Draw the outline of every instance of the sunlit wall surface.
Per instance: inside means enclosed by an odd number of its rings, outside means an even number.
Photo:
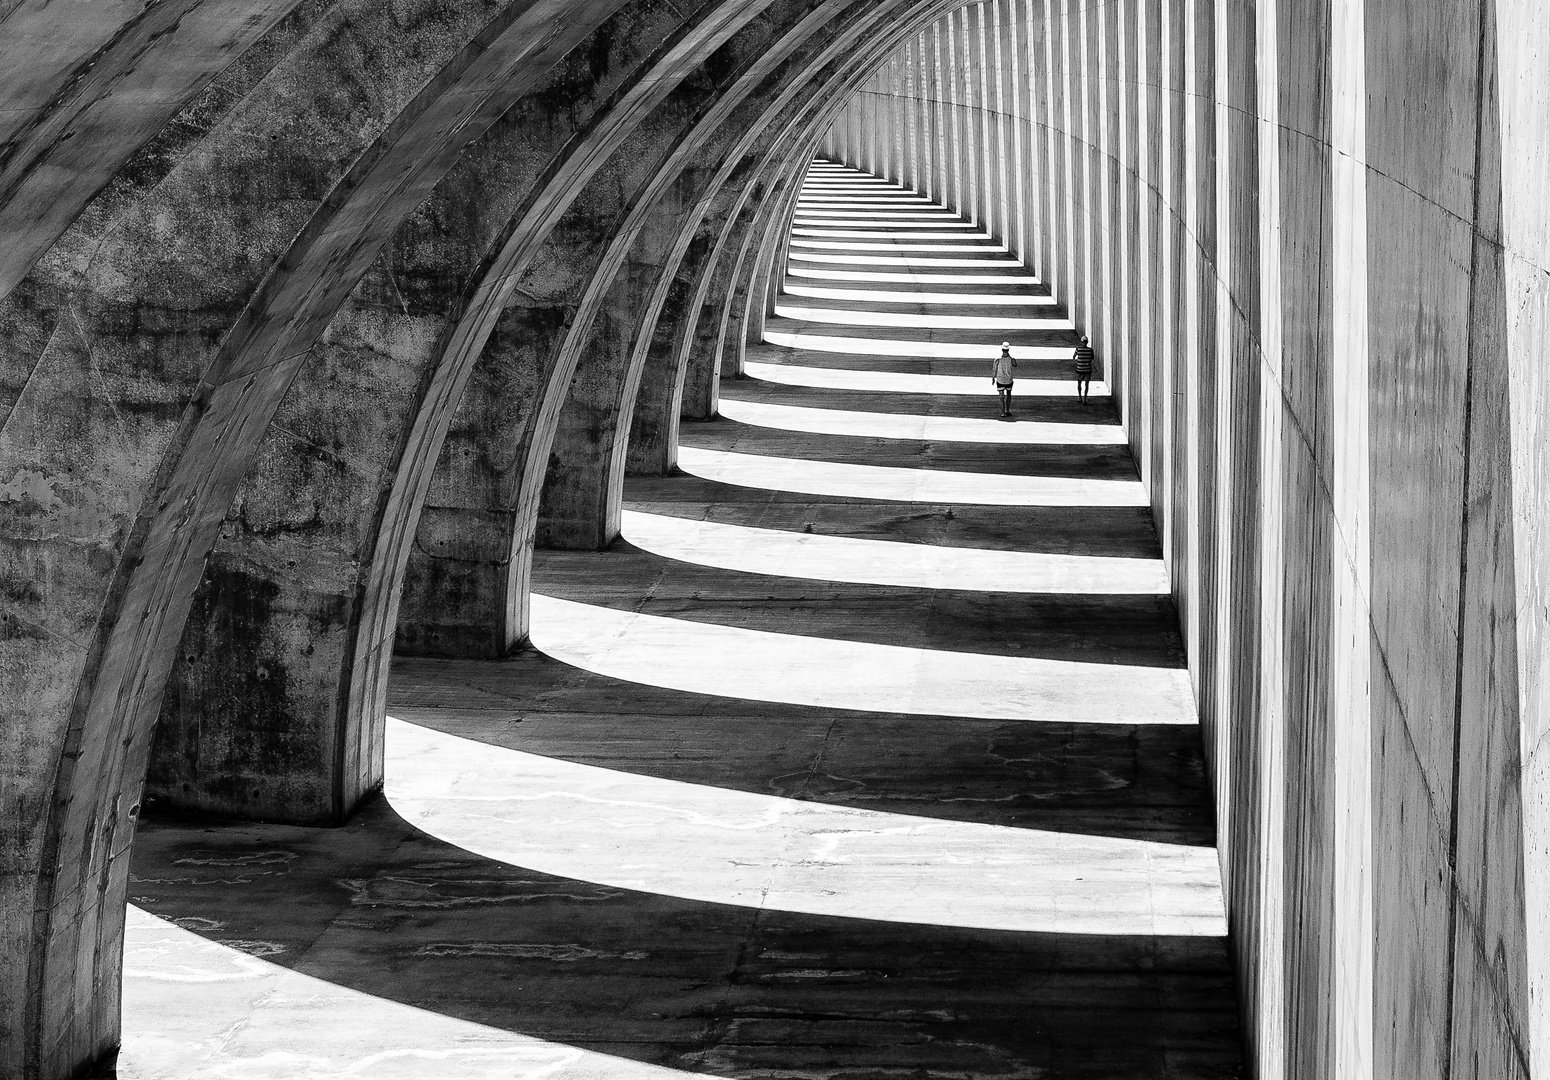
[[[825,143],[828,154],[958,207],[1040,275],[1092,342],[1118,398],[1162,535],[1217,788],[1224,867],[1259,1077],[1525,1077],[1550,1048],[1550,904],[1550,803],[1550,754],[1542,673],[1550,669],[1544,359],[1550,316],[1550,223],[1543,194],[1550,94],[1542,63],[1550,28],[1543,6],[1516,2],[1482,8],[1356,0],[1329,5],[1122,2],[1087,5],[1002,1],[965,5],[906,43],[855,97]]]

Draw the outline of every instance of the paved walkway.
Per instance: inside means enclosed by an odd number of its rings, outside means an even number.
[[[1154,529],[1105,387],[1081,406],[1067,378],[1074,333],[1042,286],[972,225],[910,193],[854,171],[815,165],[792,234],[789,289],[743,377],[722,384],[721,420],[685,425],[678,477],[629,483],[623,540],[605,554],[542,552],[535,573],[533,650],[504,663],[397,661],[386,798],[343,830],[147,823],[137,844],[126,1000],[125,1076],[672,1077],[1222,1078],[1239,1076],[1236,1018],[1200,742]],[[1013,420],[999,420],[988,361],[1006,339],[1020,362]]]

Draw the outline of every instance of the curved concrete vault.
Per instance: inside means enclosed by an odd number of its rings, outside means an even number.
[[[612,538],[634,398],[648,364],[655,387],[656,469],[668,467],[680,382],[692,371],[691,401],[714,401],[715,358],[742,327],[804,163],[851,88],[909,33],[950,5],[938,2],[436,3],[414,5],[211,3],[72,9],[28,2],[6,8],[0,66],[8,72],[3,192],[8,577],[5,870],[5,1056],[30,1076],[68,1075],[114,1045],[126,861],[160,711],[163,734],[150,789],[192,807],[316,823],[340,820],[382,780],[383,683],[407,570],[406,641],[497,654],[525,633],[526,566],[548,474],[546,531],[596,545]],[[444,627],[413,601],[416,580],[467,598],[462,626]],[[414,540],[428,495],[436,509]]]
[[[1033,358],[1064,357],[1071,328],[1090,334],[1142,473],[1124,497],[1153,508],[1167,569],[1106,566],[1140,596],[1169,589],[1178,606],[1215,789],[1226,900],[1251,1055],[1259,1076],[1529,1077],[1550,1046],[1550,908],[1525,901],[1550,892],[1550,750],[1545,747],[1547,385],[1539,374],[1550,337],[1550,88],[1541,62],[1550,24],[1530,0],[1485,3],[934,0],[122,0],[18,0],[0,6],[0,510],[6,597],[0,625],[0,1067],[29,1080],[82,1075],[116,1047],[129,851],[142,801],[270,822],[340,824],[383,783],[391,654],[500,658],[527,640],[534,546],[598,551],[621,535],[624,479],[676,471],[681,422],[718,416],[720,379],[743,376],[748,344],[844,350],[871,280],[931,291],[930,228],[960,214],[1052,294],[1025,297]],[[753,362],[762,380],[942,393],[954,375],[781,369]],[[797,203],[814,153],[900,183],[870,210],[842,185]],[[875,417],[738,402],[734,420],[821,434],[861,432]],[[907,191],[953,210],[874,251],[867,222]],[[912,358],[982,355],[925,333],[868,346]],[[914,417],[924,438],[975,442],[980,428]],[[1066,577],[1068,566],[986,560],[987,572]],[[870,582],[874,549],[835,547]],[[1025,442],[1079,439],[1054,425],[1022,432]],[[1041,344],[1043,303],[1068,322]],[[930,325],[973,329],[974,317],[935,314]],[[961,569],[899,569],[909,582]]]

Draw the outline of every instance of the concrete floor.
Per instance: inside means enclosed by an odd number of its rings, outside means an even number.
[[[805,286],[898,296],[788,295],[770,337],[815,348],[758,347],[746,377],[723,384],[723,419],[685,426],[681,476],[629,483],[623,539],[605,553],[539,553],[532,648],[505,662],[397,661],[385,796],[340,830],[146,819],[137,838],[126,963],[124,1076],[148,1077],[803,1077],[1228,1078],[1242,1073],[1203,753],[1155,535],[1106,397],[1078,406],[1064,376],[1070,328],[994,321],[1036,318],[1040,307],[986,301],[1048,294],[968,224],[831,200],[894,198],[858,174],[817,169],[796,226],[808,241],[876,242],[958,246],[952,265],[854,262],[871,249],[806,246],[792,266],[850,277],[792,277]],[[1004,336],[1022,359],[1015,420],[996,420],[987,359]]]

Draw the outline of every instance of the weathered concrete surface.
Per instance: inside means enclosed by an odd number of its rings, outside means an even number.
[[[705,353],[700,341],[723,310],[719,298],[725,295],[735,263],[731,253],[741,251],[743,238],[766,194],[766,183],[757,173],[741,183],[727,183],[722,190],[733,197],[728,205],[712,207],[702,220],[701,233],[715,225],[715,236],[697,237],[680,260],[670,296],[659,317],[647,357],[631,425],[627,469],[630,475],[670,475],[675,465],[680,418],[705,418],[714,414],[715,386],[719,372],[704,373]]]
[[[16,781],[19,835],[5,845],[5,924],[35,931],[9,943],[7,1000],[29,1002],[5,1013],[26,1069],[51,1076],[107,1050],[117,1023],[111,978],[99,994],[84,972],[116,969],[126,856],[162,688],[209,543],[299,360],[395,226],[476,135],[607,11],[533,4],[510,8],[471,6],[385,14],[341,7],[268,74],[215,130],[172,167],[134,173],[134,182],[110,189],[6,300],[6,381],[16,396],[3,435],[8,480],[38,497],[8,500],[12,579],[43,584],[15,590],[6,668],[17,673],[8,707],[27,719],[6,726],[8,768]],[[54,850],[96,852],[91,858],[55,860]]]
[[[5,296],[132,156],[170,158],[202,136],[314,25],[329,5],[288,0],[186,0],[152,4],[141,0],[68,5],[78,9],[63,17],[58,3],[21,0],[0,13],[0,191],[0,296]],[[176,115],[180,122],[171,130],[162,129]]]
[[[199,694],[235,717],[248,694],[295,721],[295,702],[267,679],[269,662],[311,633],[329,639],[299,694],[353,717],[371,717],[395,615],[394,587],[458,370],[399,367],[383,381],[399,415],[420,395],[377,538],[367,546],[358,534],[330,551],[326,543],[305,570],[334,581],[333,599],[297,597],[307,589],[287,554],[265,564],[217,565],[201,600],[202,621],[183,651],[178,645],[206,556],[254,459],[262,455],[279,488],[325,480],[342,494],[328,515],[318,515],[337,546],[348,521],[370,521],[371,496],[356,480],[382,475],[393,454],[343,458],[353,441],[387,440],[396,422],[363,409],[360,423],[329,432],[325,400],[351,400],[346,384],[287,414],[301,429],[264,442],[266,427],[298,375],[316,363],[346,382],[353,349],[405,345],[371,309],[383,310],[419,258],[410,225],[404,257],[387,256],[339,325],[339,342],[316,343],[404,219],[433,192],[470,146],[621,3],[436,6],[436,11],[306,7],[287,19],[278,10],[248,9],[239,31],[223,35],[193,17],[176,33],[98,50],[103,67],[38,113],[66,62],[46,61],[13,110],[42,118],[14,130],[40,139],[75,115],[81,125],[116,124],[124,140],[61,179],[50,212],[69,216],[71,203],[102,185],[89,174],[112,176],[112,154],[137,154],[6,298],[7,704],[25,723],[6,723],[7,787],[17,793],[16,813],[5,815],[5,1060],[18,1060],[27,1076],[69,1073],[108,1050],[116,1027],[115,983],[126,851],[167,672],[176,654],[191,676],[179,682],[186,709]],[[329,781],[305,794],[339,813],[374,783],[371,723],[338,725],[332,747],[313,736],[268,744],[318,767]],[[235,519],[272,531],[258,545],[311,521],[305,508],[249,490]],[[248,646],[233,677],[215,677],[225,634],[247,624],[255,598],[284,614],[270,621],[267,638],[244,631]],[[231,754],[231,770],[210,779],[254,808],[244,777],[289,772],[281,760]],[[70,160],[65,143],[11,142],[30,179]],[[451,332],[453,356],[494,318],[477,297]],[[179,49],[220,36],[220,50],[197,58]],[[138,149],[132,144],[181,107],[162,135]],[[350,549],[374,553],[364,579],[351,566]],[[125,96],[99,95],[97,78],[125,87]],[[35,199],[31,187],[11,185],[10,200]],[[271,804],[302,795],[299,787],[279,790]],[[27,243],[48,244],[46,221]]]
[[[694,125],[695,113],[676,106],[677,137],[668,119],[663,129],[639,133],[577,197],[512,290],[513,302],[502,311],[474,381],[439,457],[414,555],[410,557],[399,624],[400,647],[412,652],[502,655],[525,636],[528,554],[554,427],[579,356],[579,346],[610,281],[654,200],[678,175],[700,141],[714,135],[717,124]],[[706,96],[687,87],[683,93],[691,103]]]
[[[623,197],[633,186],[595,183],[596,198],[571,210],[572,226],[562,222],[550,246],[552,254],[516,292],[525,302],[505,311],[495,341],[511,343],[540,360],[489,358],[508,372],[489,387],[503,395],[489,410],[502,426],[494,430],[470,428],[483,445],[444,450],[450,486],[432,494],[418,551],[438,553],[423,577],[411,566],[399,639],[406,650],[500,656],[526,636],[528,572],[544,477],[556,426],[585,335],[632,243],[660,194],[690,160],[697,142],[675,147],[673,164],[651,178],[652,194]],[[722,181],[743,156],[754,152],[753,135],[768,126],[774,134],[823,126],[826,118],[811,111],[825,99],[835,109],[844,97],[825,92],[865,72],[852,47],[871,26],[885,23],[880,11],[871,22],[858,19],[846,34],[817,41],[814,56],[789,62],[777,82],[785,90],[767,105],[749,105],[754,111],[770,109],[772,120],[743,119],[745,146],[730,153],[720,169]],[[617,455],[607,463],[614,482],[607,495],[616,507],[625,447],[623,432],[613,444]],[[460,523],[466,515],[472,525],[495,521],[498,530],[485,532],[476,551],[462,546],[474,530]],[[653,159],[648,146],[619,160],[636,164]],[[448,587],[462,602],[450,610],[437,596]],[[632,342],[632,364],[641,362],[633,350],[650,339],[644,326]],[[872,47],[880,54],[892,45],[887,38]],[[617,221],[617,228],[597,229],[598,221]]]
[[[608,254],[589,288],[599,294],[590,323],[561,346],[576,355],[558,361],[575,372],[563,392],[549,448],[533,542],[543,546],[596,549],[607,545],[617,534],[623,467],[634,404],[657,321],[684,255],[720,190],[732,182],[733,168],[757,153],[747,135],[771,126],[772,96],[796,80],[778,68],[815,67],[824,57],[808,46],[840,12],[810,4],[772,7],[767,23],[729,43],[702,87],[684,85],[682,119],[664,117],[662,142],[673,119],[699,137],[673,145],[662,170],[674,179],[658,192],[652,191],[628,224],[629,247]],[[872,13],[861,7],[846,13],[851,19],[865,18]],[[791,28],[784,41],[779,32]]]
[[[631,4],[616,13],[473,146],[420,208],[401,226],[292,385],[209,559],[196,615],[190,619],[161,720],[149,791],[184,808],[307,824],[338,823],[381,779],[382,654],[391,644],[370,636],[379,606],[393,602],[371,580],[394,483],[415,428],[436,422],[422,412],[448,407],[430,393],[435,382],[459,379],[469,351],[447,348],[460,321],[477,313],[471,299],[499,286],[512,233],[530,216],[550,214],[631,128],[624,117],[666,94],[686,57],[708,55],[717,42],[713,5],[665,14],[652,4]]]
[[[1550,390],[1541,360],[1550,331],[1550,208],[1538,195],[1550,180],[1550,151],[1543,136],[1550,124],[1550,74],[1542,62],[1550,21],[1543,7],[1518,0],[1502,0],[1495,5],[1495,50],[1502,164],[1501,217],[1506,322],[1505,333],[1512,456],[1513,604],[1517,642],[1517,678],[1526,896],[1543,897],[1550,886],[1550,738],[1550,630],[1545,599],[1550,592],[1545,538],[1550,535],[1550,509],[1545,495],[1550,474],[1550,446],[1545,425],[1550,412]],[[1533,1066],[1543,1073],[1550,1046],[1550,910],[1543,903],[1530,905],[1527,928],[1528,1048]]]
[[[1543,15],[1512,7],[1268,1],[1244,4],[1131,0],[1104,8],[986,3],[941,21],[886,64],[829,133],[827,153],[958,200],[1037,271],[1096,342],[1149,486],[1185,634],[1214,777],[1250,1045],[1261,1077],[1521,1077],[1542,1071],[1547,1040],[1544,918],[1533,886],[1550,872],[1544,789],[1540,536],[1543,380],[1524,373],[1541,365],[1550,227],[1528,191],[1545,180],[1547,77],[1522,59],[1550,42]],[[1002,175],[1021,215],[1000,210]]]

